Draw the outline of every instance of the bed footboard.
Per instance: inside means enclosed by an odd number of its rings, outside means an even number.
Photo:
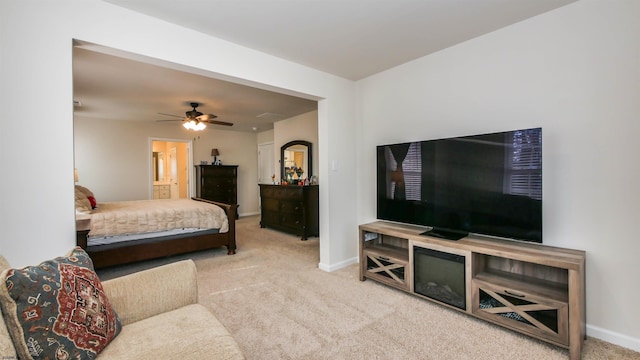
[[[237,211],[238,204],[226,204],[208,200],[200,198],[192,197],[192,200],[205,202],[213,204],[218,206],[224,209],[227,216],[228,221],[229,225],[229,229],[227,233],[229,238],[229,241],[227,245],[228,249],[228,254],[232,255],[236,253],[236,235],[235,222]]]
[[[77,245],[86,250],[92,259],[95,268],[101,268],[174,255],[226,246],[228,251],[228,255],[236,254],[236,241],[235,216],[237,205],[233,204],[224,204],[197,198],[192,198],[193,200],[211,203],[223,208],[229,220],[229,230],[224,233],[197,235],[191,234],[180,238],[140,244],[124,244],[120,247],[101,250],[93,249],[87,245],[89,230],[89,220],[76,220],[77,234]]]

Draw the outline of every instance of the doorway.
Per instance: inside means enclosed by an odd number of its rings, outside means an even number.
[[[268,143],[263,143],[258,145],[258,184],[272,184],[273,180],[272,176],[275,175],[274,146],[273,142]]]
[[[191,141],[175,139],[151,139],[151,175],[150,193],[152,199],[177,199],[190,198],[192,190],[191,182],[193,166],[191,148]]]
[[[258,184],[273,184],[274,182],[275,168],[274,145],[272,141],[268,143],[264,143],[258,144]],[[261,209],[261,200],[260,193],[258,193],[258,209]]]

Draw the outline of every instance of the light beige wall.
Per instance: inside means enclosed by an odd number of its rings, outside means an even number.
[[[149,138],[182,139],[193,142],[194,164],[199,164],[201,160],[211,162],[211,148],[218,148],[221,154],[218,158],[226,165],[238,165],[238,200],[240,207],[240,214],[258,212],[256,181],[257,175],[257,147],[255,134],[213,129],[208,129],[198,133],[188,131],[180,126],[169,126],[161,124],[149,124],[132,121],[105,121],[78,117],[74,122],[75,165],[80,175],[80,183],[94,191],[99,201],[113,201],[150,199],[151,168],[149,142]]]
[[[274,130],[272,129],[270,130],[264,131],[257,134],[257,144],[269,143],[274,141]]]
[[[107,121],[77,118],[74,122],[74,166],[78,169],[80,184],[92,190],[99,202],[150,199],[151,173],[149,138],[152,134],[144,124],[138,122],[122,121]]]

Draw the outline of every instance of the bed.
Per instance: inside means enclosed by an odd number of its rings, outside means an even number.
[[[203,250],[226,246],[228,254],[232,256],[236,252],[235,229],[235,216],[237,204],[224,204],[198,198],[170,200],[149,200],[97,203],[92,193],[87,189],[76,185],[76,211],[77,245],[85,249],[92,259],[95,269]]]

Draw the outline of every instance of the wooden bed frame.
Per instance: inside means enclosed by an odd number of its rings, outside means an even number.
[[[93,249],[87,245],[89,230],[89,220],[80,220],[76,221],[77,233],[77,245],[84,249],[90,256],[96,269],[174,255],[226,246],[228,250],[228,255],[236,254],[235,226],[236,204],[225,204],[198,198],[191,199],[217,205],[223,208],[229,220],[229,231],[224,233],[198,235],[196,234],[186,234],[177,238],[167,239],[160,239],[156,242],[149,242],[141,244],[128,244],[124,241],[121,246],[100,250]]]

